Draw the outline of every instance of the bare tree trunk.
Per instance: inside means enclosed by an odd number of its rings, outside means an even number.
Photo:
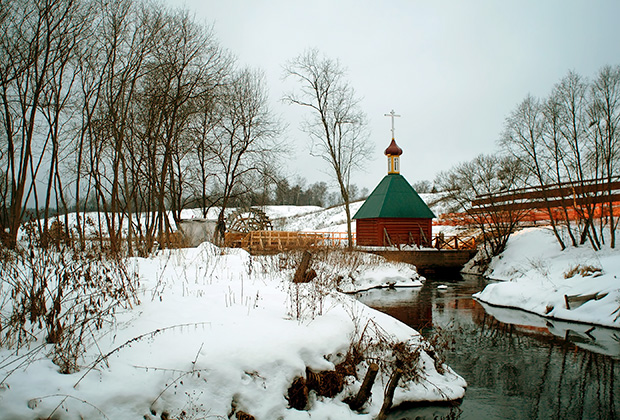
[[[387,415],[392,406],[394,393],[403,372],[400,368],[396,368],[392,374],[389,381],[385,391],[384,399],[383,404],[379,413],[376,420],[385,420],[387,417]]]

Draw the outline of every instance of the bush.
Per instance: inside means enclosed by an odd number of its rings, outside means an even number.
[[[85,351],[86,345],[94,336],[94,332],[107,323],[113,322],[116,308],[129,306],[136,302],[137,278],[126,269],[125,262],[120,256],[112,257],[93,246],[77,249],[68,244],[45,248],[37,246],[38,241],[31,226],[26,226],[26,239],[13,249],[2,249],[0,259],[0,346],[18,350],[36,341],[53,345],[50,355],[62,373],[71,373],[79,370],[79,360]]]

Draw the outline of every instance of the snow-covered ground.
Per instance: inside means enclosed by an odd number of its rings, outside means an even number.
[[[575,248],[570,247],[562,252],[550,228],[528,228],[515,233],[510,238],[504,253],[493,259],[484,276],[501,281],[489,285],[482,291],[474,295],[480,301],[494,305],[521,309],[547,318],[581,322],[611,327],[620,328],[620,250],[607,248],[596,252],[587,246]],[[592,299],[580,303],[579,297],[591,295]],[[566,302],[568,296],[569,309]]]
[[[347,376],[343,390],[333,398],[321,397],[311,390],[307,410],[290,409],[286,392],[295,378],[306,376],[306,369],[317,372],[333,369],[362,340],[373,355],[389,363],[395,356],[383,343],[404,342],[410,354],[419,354],[407,380],[395,391],[394,404],[406,401],[437,401],[463,398],[466,382],[448,367],[430,357],[424,340],[418,333],[391,317],[367,307],[344,293],[376,287],[397,286],[418,287],[424,280],[411,265],[390,263],[373,254],[337,252],[315,253],[311,266],[318,275],[312,284],[295,284],[291,281],[301,256],[295,253],[272,256],[251,256],[243,250],[222,249],[206,243],[194,248],[161,251],[149,258],[133,258],[128,263],[140,275],[139,304],[118,314],[114,325],[92,333],[79,372],[61,375],[48,356],[50,348],[40,335],[29,348],[0,350],[0,418],[159,418],[164,410],[174,418],[228,418],[235,411],[245,411],[260,419],[352,418],[371,419],[379,412],[390,369],[383,369],[373,388],[372,398],[361,412],[352,411],[342,400],[356,393],[367,368],[365,361],[357,365],[357,376]],[[498,306],[518,308],[551,319],[560,336],[563,328],[556,318],[619,328],[620,284],[620,250],[591,251],[587,246],[561,252],[551,232],[538,227],[513,234],[504,253],[493,260],[486,275],[498,281],[476,295],[493,315],[508,322],[515,312],[503,311]],[[345,231],[343,208],[274,206],[263,209],[275,222],[275,229]],[[598,297],[567,310],[564,296],[585,295]],[[610,341],[604,345],[613,352],[618,344]],[[596,332],[585,326],[582,333],[596,336]],[[353,215],[362,202],[352,205]],[[542,321],[532,314],[534,324]]]
[[[310,211],[296,214],[289,214],[274,221],[274,228],[278,230],[297,231],[313,231],[336,232],[347,232],[346,217],[344,206],[340,205],[325,209],[321,208],[310,209]],[[359,201],[349,204],[352,218],[362,205],[364,201]],[[267,206],[265,210],[268,215],[276,213],[281,206]],[[355,222],[353,221],[352,229],[355,229]]]
[[[413,367],[396,391],[393,402],[451,400],[463,397],[466,383],[448,367],[435,360],[424,351],[427,345],[418,333],[400,322],[337,291],[332,283],[347,291],[392,283],[414,285],[420,280],[412,266],[388,263],[376,256],[364,254],[331,253],[317,256],[311,266],[319,275],[313,284],[295,284],[290,282],[301,255],[251,256],[243,250],[221,249],[207,243],[195,248],[161,251],[152,257],[130,259],[130,266],[140,274],[139,305],[117,314],[115,324],[93,332],[79,372],[62,375],[47,355],[50,348],[41,337],[27,350],[0,349],[0,418],[159,418],[165,410],[173,418],[227,418],[235,411],[244,411],[260,419],[354,418],[371,419],[379,413],[390,368],[382,369],[372,391],[372,398],[361,413],[350,410],[343,399],[356,393],[367,368],[366,361],[357,365],[358,376],[346,376],[344,389],[333,398],[319,397],[311,390],[307,410],[290,409],[286,392],[295,378],[305,376],[307,368],[316,372],[335,369],[355,344],[367,346],[369,354],[390,363],[396,357],[390,346],[401,341],[413,357]]]
[[[344,293],[353,293],[377,288],[396,287],[421,287],[426,279],[417,273],[415,266],[409,264],[397,262],[388,262],[383,257],[373,254],[356,252],[352,253],[339,250],[333,250],[326,253],[315,262],[315,269],[320,272],[326,272],[337,278],[335,289]]]

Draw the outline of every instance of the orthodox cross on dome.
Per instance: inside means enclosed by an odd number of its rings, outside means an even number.
[[[384,115],[391,117],[392,129],[391,127],[392,135],[392,140],[390,144],[384,153],[388,158],[388,174],[399,174],[400,170],[400,165],[399,158],[402,153],[402,149],[395,143],[394,117],[401,117],[395,113],[393,109],[389,114]]]
[[[397,115],[393,109],[390,113],[383,115],[386,116],[391,117],[391,127],[392,139],[395,139],[394,119],[396,117],[401,117],[401,115]]]

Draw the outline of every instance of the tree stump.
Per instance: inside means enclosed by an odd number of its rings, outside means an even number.
[[[303,255],[302,260],[295,273],[293,281],[295,283],[303,283],[311,281],[313,277],[307,275],[311,257],[312,257],[311,253],[305,250]],[[313,274],[316,276],[316,273]]]
[[[393,398],[396,387],[401,377],[403,372],[401,369],[397,368],[393,373],[387,386],[385,392],[383,405],[376,420],[384,420],[387,418],[387,414],[391,408],[393,403]]]
[[[358,410],[367,402],[371,395],[371,390],[377,375],[379,367],[376,363],[371,363],[367,371],[362,384],[355,398],[350,401],[349,405],[352,410]]]

